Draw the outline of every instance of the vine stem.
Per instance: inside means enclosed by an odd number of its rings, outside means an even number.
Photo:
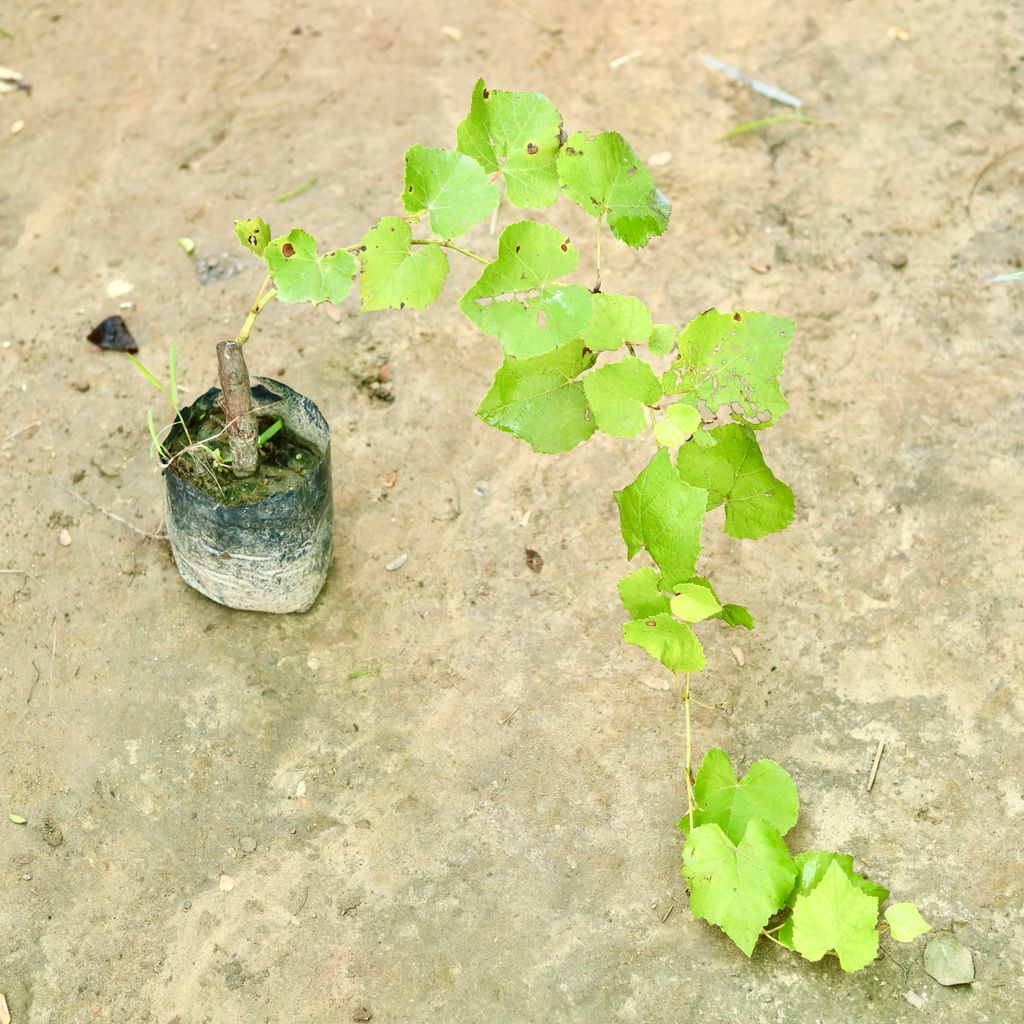
[[[685,770],[689,824],[691,833],[694,827],[694,811],[695,803],[693,791],[692,772],[692,749],[690,699],[690,673],[685,673],[685,690],[680,683],[680,694],[684,707],[686,735]]]
[[[762,929],[760,935],[766,938],[785,949],[789,950],[788,946],[766,930]]]
[[[256,298],[251,307],[247,318],[235,340],[240,347],[248,340],[255,321],[266,305],[276,297],[277,291],[273,288],[267,291],[268,286],[273,282],[269,274],[262,283]]]
[[[597,274],[596,283],[593,291],[595,294],[601,291],[602,282],[601,263],[601,245],[603,220],[606,212],[603,209],[597,217],[596,240],[596,268]]]
[[[491,261],[480,255],[470,250],[464,248],[448,240],[436,239],[425,239],[419,240],[415,239],[410,243],[413,245],[435,245],[453,250],[484,264],[489,264]]]

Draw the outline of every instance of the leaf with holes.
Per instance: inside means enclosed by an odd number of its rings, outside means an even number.
[[[528,359],[507,358],[497,373],[492,387],[477,410],[477,415],[485,422],[529,442],[536,451],[546,453],[568,451],[589,437],[597,429],[588,409],[582,383],[577,379],[579,374],[591,367],[597,357],[584,351],[582,343],[576,340],[548,353]]]
[[[614,494],[619,507],[622,533],[627,545],[627,557],[631,559],[644,547],[662,571],[665,586],[670,588],[692,578],[701,546],[701,533],[708,492],[682,481],[672,465],[668,451],[661,448],[632,484]]]
[[[574,338],[579,338],[591,315],[592,296],[588,289],[578,285],[560,283],[560,279],[574,272],[580,259],[578,253],[565,236],[549,225],[523,221],[506,227],[499,240],[498,255],[460,302],[460,308],[484,333],[497,336],[507,354],[525,358],[547,352]]]
[[[287,303],[305,302],[318,303],[326,301],[341,303],[351,290],[353,278],[359,268],[352,254],[340,250],[318,257],[316,240],[304,230],[295,229],[286,236],[274,240],[267,244],[263,254],[277,290],[278,299]]]
[[[262,256],[271,238],[270,226],[262,218],[256,217],[248,220],[235,220],[234,225],[235,233],[242,245],[258,256]]]
[[[777,763],[769,759],[759,760],[752,765],[740,782],[737,777],[727,754],[719,749],[711,749],[705,756],[696,778],[694,794],[698,809],[694,813],[694,825],[717,824],[733,842],[739,842],[752,820],[768,821],[781,835],[785,835],[797,822],[799,806],[797,790],[790,775]],[[684,832],[690,825],[687,815],[678,824]]]
[[[642,301],[632,296],[603,293],[597,293],[592,297],[593,312],[589,323],[582,333],[587,347],[594,351],[609,351],[619,349],[625,342],[641,344],[649,339],[653,329],[650,312]]]
[[[595,218],[605,214],[613,235],[632,247],[645,247],[651,238],[662,234],[667,227],[672,205],[655,185],[648,169],[621,135],[614,132],[605,132],[593,137],[577,131],[565,144],[558,159],[558,171],[562,188],[570,198]]]
[[[362,307],[363,311],[408,307],[420,309],[434,302],[443,289],[449,267],[444,250],[434,244],[413,248],[411,227],[399,217],[385,217],[364,236],[360,248]]]
[[[765,463],[755,433],[743,424],[728,424],[710,431],[717,444],[711,448],[703,448],[697,445],[685,445],[679,451],[677,467],[680,478],[691,485],[708,489],[708,511],[725,502],[726,507],[725,531],[736,538],[758,538],[785,528],[794,520],[795,503],[792,490],[774,476]]]
[[[433,230],[444,239],[459,237],[490,214],[498,206],[499,194],[495,185],[489,181],[486,172],[475,160],[455,150],[423,147],[417,143],[406,152],[404,208],[411,213],[427,210]]]
[[[732,413],[760,429],[774,424],[789,406],[781,390],[780,379],[784,366],[784,357],[792,339],[795,324],[788,320],[762,313],[741,311],[726,315],[712,308],[691,321],[678,338],[679,358],[674,364],[687,400],[693,404],[703,400],[714,413],[723,406],[733,406]]]
[[[643,432],[647,427],[646,408],[658,402],[662,395],[660,382],[647,362],[637,358],[628,358],[616,363],[606,365],[586,375],[583,380],[586,396],[594,415],[598,427],[609,435],[624,438],[633,437]]]
[[[649,618],[669,611],[669,598],[661,591],[661,575],[651,567],[644,567],[628,575],[618,582],[618,590],[624,607],[633,619]]]
[[[557,158],[562,142],[562,117],[548,98],[536,92],[522,92],[488,89],[481,78],[474,88],[470,113],[457,128],[458,149],[478,162],[486,172],[504,176],[509,200],[514,206],[539,208],[551,206],[559,196]]]
[[[702,646],[690,626],[676,620],[669,613],[660,613],[624,623],[623,629],[626,642],[641,647],[673,672],[700,672],[706,668],[706,660]]]
[[[694,828],[686,842],[683,855],[683,872],[691,889],[691,906],[694,915],[720,927],[749,958],[761,931],[773,914],[782,907],[793,885],[795,867],[785,843],[774,826],[763,820],[751,821],[739,844],[733,843],[718,824],[706,824]]]
[[[844,971],[851,973],[864,968],[876,958],[879,948],[877,900],[852,883],[839,863],[833,862],[829,866],[823,878],[808,895],[797,896],[792,915],[792,946],[809,961],[816,962],[829,952],[835,952]]]

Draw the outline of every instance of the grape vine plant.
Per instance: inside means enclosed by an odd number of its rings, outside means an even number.
[[[651,562],[624,576],[617,588],[627,615],[623,635],[677,676],[685,721],[685,813],[679,826],[686,837],[681,860],[694,915],[719,926],[748,957],[761,937],[816,962],[831,953],[846,972],[864,968],[878,956],[882,930],[905,942],[930,929],[912,903],[891,904],[879,919],[889,891],[858,873],[849,854],[817,850],[792,854],[784,838],[797,822],[799,798],[792,777],[774,760],[757,760],[740,780],[725,752],[712,748],[695,773],[692,765],[691,678],[707,666],[695,625],[716,619],[735,629],[754,629],[753,615],[740,604],[724,602],[698,566],[706,514],[723,505],[725,533],[740,540],[757,539],[786,528],[794,520],[794,494],[767,466],[759,441],[788,409],[779,379],[795,325],[783,317],[760,312],[706,310],[684,326],[655,320],[641,298],[603,290],[600,249],[605,233],[633,248],[643,247],[668,228],[671,206],[630,144],[617,132],[566,134],[560,113],[543,94],[492,89],[477,82],[454,148],[411,147],[405,156],[404,215],[383,217],[355,243],[320,256],[315,238],[300,228],[275,238],[261,217],[236,222],[237,237],[266,264],[266,279],[235,342],[245,344],[259,314],[272,302],[342,302],[360,277],[362,311],[426,307],[440,297],[445,285],[451,252],[481,264],[480,276],[459,301],[460,310],[485,334],[498,338],[505,357],[476,413],[483,421],[528,443],[539,453],[568,452],[599,431],[620,439],[649,434],[654,450],[638,476],[615,493],[628,560],[644,552]],[[500,204],[543,211],[563,196],[594,217],[595,283],[591,286],[568,280],[579,270],[580,252],[562,229],[527,218],[504,227],[494,256],[482,255],[454,241],[497,213]]]

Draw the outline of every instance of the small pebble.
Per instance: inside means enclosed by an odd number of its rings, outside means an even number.
[[[647,162],[649,166],[654,167],[665,166],[671,161],[672,157],[671,152],[665,151],[661,151],[650,156]]]
[[[60,531],[58,538],[59,544],[66,547],[72,545],[72,538],[69,531],[65,528]]]
[[[897,253],[889,256],[889,264],[895,269],[902,269],[908,264],[908,256],[904,253]]]
[[[133,285],[129,282],[117,279],[110,282],[106,289],[106,293],[109,298],[117,298],[127,294],[133,290]]]
[[[231,892],[234,887],[234,881],[232,877],[223,873],[219,880],[219,889],[223,892]]]
[[[241,839],[239,844],[240,848],[244,854],[252,854],[257,848],[258,843],[252,836],[246,836]]]
[[[408,553],[403,552],[394,558],[385,565],[385,569],[388,571],[395,571],[401,568],[406,562],[408,558]]]
[[[456,27],[448,25],[443,25],[440,31],[442,35],[448,39],[457,42],[463,38],[462,32]]]
[[[743,667],[745,664],[745,658],[743,652],[739,647],[733,646],[730,650],[739,667]]]
[[[186,911],[190,910],[192,906],[191,900],[186,899],[183,903],[183,909]]]
[[[18,135],[25,127],[25,120],[19,119],[12,123],[10,127],[10,135]]]

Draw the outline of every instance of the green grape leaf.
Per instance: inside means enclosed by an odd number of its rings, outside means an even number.
[[[775,912],[781,908],[793,884],[795,866],[784,841],[775,827],[762,819],[751,822],[738,845],[733,843],[717,823],[705,824],[694,828],[686,842],[683,855],[683,872],[691,889],[691,906],[695,918],[702,918],[720,927],[747,956],[751,955],[761,930]]]
[[[759,312],[741,311],[726,315],[712,308],[697,317],[686,326],[678,339],[680,358],[673,364],[680,375],[680,385],[692,404],[702,399],[714,413],[722,406],[732,406],[733,415],[760,429],[774,424],[789,406],[779,386],[785,355],[793,336],[794,324],[788,320]]]
[[[806,851],[797,855],[795,859],[798,874],[794,890],[787,902],[788,906],[793,907],[797,896],[808,895],[821,881],[832,863],[837,863],[852,884],[875,899],[880,909],[890,895],[887,889],[856,873],[852,856],[830,851]]]
[[[741,839],[751,821],[760,820],[770,823],[781,835],[785,835],[797,822],[799,806],[797,790],[790,775],[777,763],[769,759],[758,760],[739,782],[727,754],[719,749],[711,749],[705,756],[695,782],[694,795],[698,808],[694,813],[694,826],[716,823],[734,843]],[[688,814],[679,823],[679,828],[684,831],[690,826]]]
[[[733,627],[742,626],[749,630],[755,629],[755,622],[754,618],[748,610],[744,606],[736,604],[723,604],[722,611],[719,617],[729,625]]]
[[[432,229],[444,239],[459,237],[471,227],[488,216],[498,206],[499,194],[497,187],[489,181],[486,172],[475,160],[455,150],[424,147],[418,144],[411,147],[406,154],[405,187],[403,198],[405,209],[412,213],[428,210]]]
[[[497,257],[460,301],[460,307],[467,317],[485,333],[499,337],[506,354],[524,358],[541,354],[580,336],[591,315],[593,295],[584,286],[559,283],[559,279],[576,271],[579,254],[566,237],[550,225],[524,221],[507,226],[500,237]]]
[[[628,558],[632,559],[641,548],[646,549],[662,572],[666,588],[692,578],[701,546],[701,534],[707,492],[682,481],[672,465],[668,451],[661,448],[633,483],[614,494],[619,507],[622,533],[627,545]]]
[[[609,351],[618,349],[626,342],[644,343],[649,337],[653,329],[650,312],[642,301],[632,296],[603,293],[598,293],[592,296],[592,318],[582,333],[586,346],[594,351]]]
[[[316,304],[325,301],[341,303],[351,290],[353,278],[359,267],[351,254],[341,249],[318,257],[316,240],[302,229],[294,229],[288,235],[268,242],[263,254],[277,290],[277,298],[285,303],[308,302]]]
[[[693,407],[678,402],[668,407],[664,419],[656,423],[654,429],[655,438],[658,444],[664,447],[677,447],[685,442],[698,431],[702,422],[701,414]]]
[[[931,926],[923,919],[916,904],[909,902],[892,904],[884,910],[884,916],[889,925],[893,939],[900,942],[909,942],[921,935],[931,930]]]
[[[630,357],[619,362],[604,366],[588,374],[583,380],[584,389],[598,427],[608,435],[624,438],[633,437],[643,432],[647,425],[645,408],[656,403],[662,396],[660,382],[648,364],[639,358]]]
[[[785,528],[794,520],[795,501],[792,490],[776,478],[765,463],[755,433],[742,424],[728,424],[711,431],[717,443],[713,449],[688,444],[679,450],[677,465],[680,478],[688,483],[708,490],[708,511],[726,502],[725,532],[736,538],[758,538]]]
[[[699,447],[706,448],[712,448],[716,446],[717,442],[710,431],[702,428],[697,430],[693,436],[693,440]]]
[[[626,642],[641,647],[673,672],[700,672],[706,668],[706,660],[701,643],[689,626],[676,620],[669,613],[664,612],[626,622],[623,627]]]
[[[614,236],[632,247],[645,247],[651,238],[662,234],[667,227],[672,204],[655,186],[649,171],[628,143],[616,132],[605,132],[594,137],[578,132],[569,138],[558,157],[558,174],[563,189],[570,198],[595,218],[606,213],[609,226]]]
[[[235,220],[234,229],[237,237],[244,247],[258,256],[262,256],[271,238],[270,228],[266,221],[259,217],[246,220]],[[191,240],[185,239],[178,242],[189,242]]]
[[[675,586],[676,596],[670,600],[670,611],[678,618],[689,623],[695,623],[717,615],[723,610],[711,588],[695,583],[687,583]]]
[[[854,885],[838,863],[832,862],[818,885],[807,896],[797,896],[792,916],[792,947],[811,962],[817,961],[830,951],[835,951],[843,971],[851,973],[864,968],[876,958],[879,948],[877,900]]]
[[[666,355],[674,350],[676,338],[679,332],[678,328],[670,324],[656,324],[653,328],[648,341],[648,348],[651,353],[657,355]]]
[[[515,206],[538,208],[551,206],[559,196],[557,158],[562,142],[562,117],[547,97],[535,92],[522,92],[488,89],[481,78],[474,88],[470,113],[457,128],[458,150],[475,160],[489,174],[501,173],[505,179],[509,201]]]
[[[412,248],[412,229],[404,220],[394,217],[385,217],[363,237],[360,248],[362,307],[363,311],[409,307],[420,309],[434,302],[443,289],[449,267],[446,255],[439,246],[429,245]]]
[[[545,354],[526,359],[507,358],[496,374],[492,387],[479,406],[477,414],[483,421],[529,442],[536,452],[551,453],[567,451],[591,436],[596,426],[589,412],[582,384],[575,378],[592,366],[596,358],[592,353],[585,353],[581,342],[576,340]]]
[[[618,588],[622,604],[633,619],[647,618],[669,611],[669,599],[661,590],[661,576],[654,568],[644,567],[628,575],[618,582]]]

